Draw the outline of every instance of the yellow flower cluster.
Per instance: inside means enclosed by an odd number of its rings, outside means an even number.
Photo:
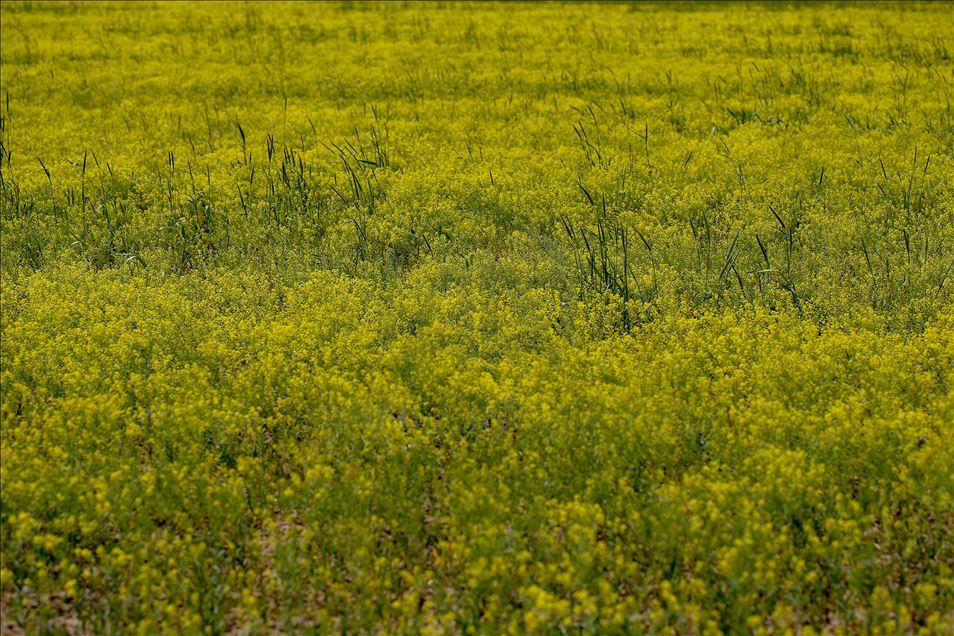
[[[783,7],[613,5],[86,3],[3,2],[0,59],[0,303],[3,307],[0,358],[0,599],[3,633],[385,633],[934,634],[954,631],[954,273],[953,20],[944,4]]]
[[[951,312],[923,333],[902,335],[838,322],[819,328],[793,313],[755,308],[658,319],[628,334],[574,344],[553,328],[551,311],[571,323],[578,306],[555,308],[548,294],[505,299],[474,281],[447,292],[419,282],[393,291],[318,271],[273,305],[265,278],[219,271],[214,292],[200,276],[148,282],[124,273],[63,266],[4,286],[3,584],[11,615],[52,626],[58,617],[51,599],[62,598],[87,621],[187,631],[200,624],[214,629],[385,629],[391,631],[716,631],[856,628],[941,629],[954,594],[951,552],[954,465]],[[460,327],[478,317],[499,324],[504,349],[482,354],[480,330]],[[433,313],[411,333],[406,316],[389,309],[425,297]],[[529,306],[519,329],[535,338],[507,337],[505,324],[520,303]]]

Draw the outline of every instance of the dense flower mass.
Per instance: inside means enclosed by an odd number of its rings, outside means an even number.
[[[954,23],[950,5],[626,5],[81,3],[3,2],[0,56],[0,177],[2,344],[0,351],[0,601],[3,633],[802,633],[949,633],[954,631],[954,298]]]

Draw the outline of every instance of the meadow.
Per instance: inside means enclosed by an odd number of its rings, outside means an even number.
[[[954,632],[954,14],[952,4],[456,4],[58,3],[0,2],[0,543],[2,633],[367,633],[938,634]]]

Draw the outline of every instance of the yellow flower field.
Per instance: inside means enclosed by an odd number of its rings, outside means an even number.
[[[0,349],[0,603],[3,633],[368,633],[937,634],[954,632],[954,16],[951,4],[783,5],[779,4],[53,3],[0,3],[0,178],[2,341]]]

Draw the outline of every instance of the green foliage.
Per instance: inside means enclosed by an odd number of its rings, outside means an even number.
[[[2,276],[0,586],[4,631],[46,632],[757,633],[934,633],[954,630],[954,136],[950,10],[942,4],[836,6],[140,3],[4,3],[0,55],[0,272]]]

